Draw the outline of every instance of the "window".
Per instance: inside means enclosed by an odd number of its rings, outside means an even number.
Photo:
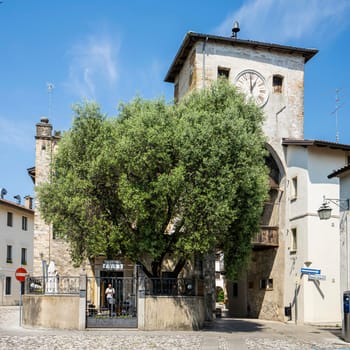
[[[297,250],[297,230],[296,228],[292,228],[291,233],[291,242],[290,253],[295,253]]]
[[[11,277],[7,276],[5,280],[5,295],[11,295]]]
[[[12,245],[7,245],[7,255],[6,262],[8,263],[12,263]]]
[[[298,189],[298,184],[297,177],[293,177],[291,181],[291,200],[293,200],[297,199]]]
[[[218,73],[217,71],[218,78],[227,78],[228,80],[229,76],[230,70],[229,68],[219,67],[218,68]]]
[[[22,230],[27,231],[28,222],[28,218],[24,216],[22,216]]]
[[[237,282],[233,282],[233,297],[238,297],[238,284]]]
[[[12,227],[13,225],[13,214],[12,212],[8,212],[7,215],[7,226],[8,226]]]
[[[281,94],[282,92],[283,81],[283,77],[279,75],[275,75],[274,74],[272,83],[273,85],[273,92],[277,94]]]
[[[260,289],[268,290],[272,290],[273,288],[273,279],[269,278],[267,279],[261,279],[260,282]]]
[[[27,265],[27,250],[26,248],[22,248],[21,251],[21,264],[23,265]]]

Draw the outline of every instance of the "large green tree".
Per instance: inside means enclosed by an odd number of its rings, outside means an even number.
[[[177,105],[167,105],[163,100],[147,101],[137,98],[127,104],[122,104],[117,118],[106,118],[95,103],[86,103],[75,107],[75,116],[72,128],[63,135],[53,162],[51,180],[38,188],[41,213],[70,244],[73,261],[79,264],[83,259],[101,255],[112,258],[120,254],[142,265],[149,276],[160,276],[162,264],[170,254],[176,263],[173,272],[175,277],[179,273],[188,258],[220,248],[225,254],[225,264],[228,275],[232,277],[243,267],[251,248],[251,237],[258,231],[263,204],[267,194],[267,171],[264,161],[264,136],[261,128],[263,117],[261,110],[251,103],[246,103],[244,97],[225,81],[220,81],[209,88],[191,94]]]

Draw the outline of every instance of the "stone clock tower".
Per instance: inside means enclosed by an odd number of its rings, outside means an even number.
[[[233,37],[223,37],[189,32],[185,37],[165,77],[165,81],[174,84],[174,97],[176,101],[181,99],[192,90],[204,88],[221,76],[225,77],[250,99],[263,109],[265,116],[263,128],[268,140],[266,146],[269,152],[266,162],[270,169],[270,199],[265,206],[262,221],[261,230],[252,241],[253,251],[249,268],[241,274],[240,279],[228,284],[227,293],[230,313],[235,316],[248,316],[285,321],[284,273],[288,215],[286,168],[286,163],[282,143],[282,138],[304,139],[304,66],[318,51],[314,49],[307,49],[238,39]]]

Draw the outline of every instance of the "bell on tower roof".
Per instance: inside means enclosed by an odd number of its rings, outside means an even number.
[[[237,34],[240,30],[239,23],[238,21],[235,21],[233,25],[232,31],[232,35],[231,37],[235,39],[237,39]]]

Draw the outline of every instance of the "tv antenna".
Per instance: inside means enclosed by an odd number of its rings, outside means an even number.
[[[336,123],[336,143],[339,143],[339,136],[338,119],[338,111],[342,105],[339,105],[340,100],[339,95],[340,89],[336,88],[335,93],[336,91],[335,106],[335,110],[331,113],[335,115]]]
[[[51,119],[52,109],[52,95],[54,87],[54,84],[52,83],[47,83],[47,87],[49,96],[48,107],[48,118]]]

